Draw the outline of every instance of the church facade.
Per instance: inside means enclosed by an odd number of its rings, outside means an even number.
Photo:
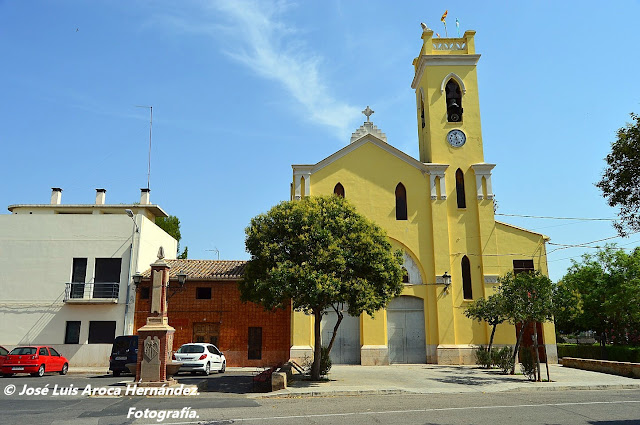
[[[293,165],[292,199],[333,193],[346,198],[363,214],[385,229],[393,246],[404,253],[405,287],[401,296],[392,300],[386,309],[371,316],[350,317],[345,315],[331,353],[334,363],[373,365],[407,363],[474,364],[474,348],[488,343],[491,330],[488,325],[466,318],[463,310],[474,300],[491,295],[498,287],[498,277],[510,271],[535,270],[547,275],[546,236],[495,220],[492,186],[492,170],[495,165],[484,161],[476,68],[480,55],[475,53],[474,31],[467,31],[462,38],[433,38],[433,30],[425,29],[422,34],[423,44],[418,57],[413,62],[415,73],[411,86],[415,91],[420,159],[415,159],[389,144],[385,134],[370,121],[371,109],[363,110],[368,120],[352,135],[349,145],[315,164]],[[292,312],[290,358],[312,357],[314,341],[312,317],[300,312]],[[549,362],[557,361],[554,324],[545,322],[541,327]],[[498,327],[494,342],[498,346],[516,344],[515,325],[503,324]],[[336,317],[329,311],[321,325],[323,342],[329,340]]]

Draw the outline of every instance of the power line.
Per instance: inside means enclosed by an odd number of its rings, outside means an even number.
[[[616,219],[610,218],[595,218],[573,217],[564,217],[544,216],[522,215],[517,214],[513,214],[495,213],[495,215],[500,216],[506,216],[515,217],[528,218],[545,219],[568,220],[592,221],[616,221]]]

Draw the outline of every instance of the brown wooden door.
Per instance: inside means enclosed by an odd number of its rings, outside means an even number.
[[[543,323],[537,322],[535,324],[537,327],[538,347],[540,362],[546,362],[546,352],[544,344],[544,338],[542,324]],[[534,323],[532,322],[525,328],[523,337],[522,342],[522,347],[527,347],[533,349],[534,343],[533,339],[534,335]],[[516,337],[517,337],[522,326],[519,322],[516,326]],[[519,361],[521,361],[521,351],[519,354]]]
[[[219,323],[193,323],[193,342],[204,343],[209,343],[219,347],[218,343],[219,333]]]

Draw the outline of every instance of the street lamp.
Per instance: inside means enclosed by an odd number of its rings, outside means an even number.
[[[139,286],[141,282],[143,277],[141,273],[136,272],[133,276],[133,281],[135,286],[137,287]]]

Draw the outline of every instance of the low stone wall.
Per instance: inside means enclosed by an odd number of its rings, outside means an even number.
[[[640,363],[619,362],[611,361],[587,359],[583,359],[567,357],[563,357],[560,362],[563,366],[568,367],[600,372],[617,375],[640,379]]]

